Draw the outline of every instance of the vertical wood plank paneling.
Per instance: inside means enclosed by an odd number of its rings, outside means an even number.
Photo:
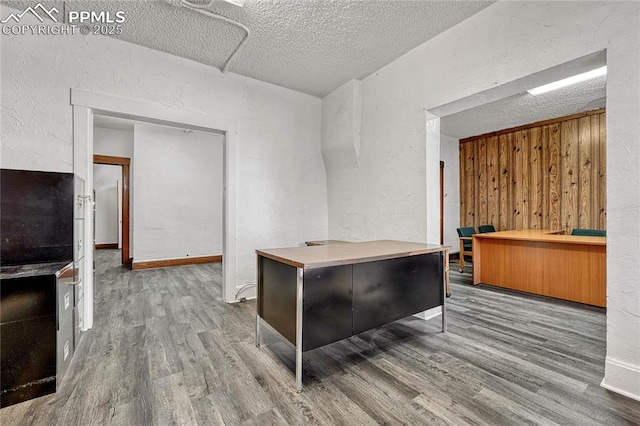
[[[478,221],[478,217],[481,209],[480,204],[479,193],[480,191],[478,178],[479,170],[479,143],[474,143],[473,149],[474,161],[473,165],[474,169],[473,181],[474,189],[474,204],[475,208],[473,214],[473,220],[469,225],[477,228]]]
[[[591,219],[591,228],[599,228],[600,204],[599,170],[600,164],[600,155],[599,151],[600,145],[600,115],[590,116],[590,128],[591,154],[591,158],[592,162],[591,167],[590,186],[591,190],[590,197],[590,205],[591,209],[590,213]]]
[[[530,191],[530,171],[529,156],[530,152],[529,129],[521,131],[521,144],[522,166],[522,175],[520,178],[522,183],[521,187],[522,193],[522,205],[520,215],[522,222],[522,229],[529,229],[529,221],[530,207],[529,203]]]
[[[549,212],[549,191],[550,193],[549,184],[549,172],[548,168],[550,163],[549,142],[550,136],[550,125],[546,125],[542,127],[541,136],[541,159],[540,170],[542,177],[542,223],[541,227],[544,229],[550,229]]]
[[[459,143],[459,183],[460,187],[459,196],[459,222],[461,227],[465,226],[465,222],[468,209],[473,209],[473,207],[467,205],[466,193],[467,189],[466,180],[466,172],[465,168],[466,156],[466,147],[472,143]]]
[[[498,230],[531,228],[562,229],[569,234],[576,227],[606,229],[606,116],[604,110],[589,113],[557,119],[467,139],[460,146],[461,225],[477,227],[482,224],[493,224]]]
[[[513,173],[511,175],[512,189],[512,218],[511,225],[512,229],[522,229],[522,217],[521,213],[523,208],[522,185],[523,168],[522,167],[522,135],[520,131],[513,133],[512,148]]]
[[[578,154],[579,158],[578,179],[578,223],[578,228],[592,228],[591,213],[592,215],[591,200],[592,158],[591,141],[591,121],[590,117],[584,117],[578,120]]]
[[[562,226],[566,233],[571,233],[572,229],[578,227],[578,171],[578,120],[574,119],[566,121],[561,123],[561,150],[562,154],[561,165],[561,172],[563,176],[561,210]]]
[[[541,171],[542,135],[542,127],[535,127],[530,129],[529,138],[530,147],[529,154],[529,172],[530,176],[529,193],[529,228],[534,229],[542,229],[542,224],[543,180]]]
[[[492,136],[487,139],[487,175],[488,195],[487,199],[488,203],[488,212],[487,223],[492,225],[497,229],[499,229],[500,218],[499,199],[499,183],[500,177],[498,159],[498,136]]]
[[[511,141],[510,135],[503,134],[498,137],[499,178],[499,227],[496,229],[503,230],[511,229],[509,225],[511,216],[509,200],[510,198],[509,193],[511,184],[510,175],[511,174],[510,167],[511,149],[510,145]]]
[[[462,226],[474,226],[475,206],[475,181],[474,177],[475,173],[474,166],[474,143],[467,143],[465,146],[465,161],[464,165],[465,173],[465,177],[467,189],[465,194],[466,198],[466,205],[471,206],[467,211]]]
[[[600,116],[600,127],[599,150],[599,179],[600,205],[599,229],[606,229],[607,213],[606,190],[606,113],[602,113]]]
[[[478,209],[476,213],[476,228],[480,225],[487,224],[488,208],[487,169],[487,143],[486,138],[482,138],[477,142],[478,150],[477,163],[478,187],[478,201],[477,205]]]
[[[552,123],[549,128],[549,163],[547,167],[549,178],[549,213],[549,228],[554,230],[561,229],[561,204],[562,182],[562,177],[560,173],[561,145],[561,127],[559,123]]]

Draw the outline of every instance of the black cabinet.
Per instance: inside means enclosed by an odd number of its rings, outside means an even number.
[[[0,283],[0,362],[1,368],[0,385],[1,389],[0,408],[54,392],[64,375],[74,353],[74,332],[73,321],[74,279],[73,264],[54,263],[2,267]]]
[[[13,268],[3,268],[0,283],[0,360],[1,368],[0,379],[1,391],[0,406],[4,407],[56,391],[56,355],[58,287],[55,272],[65,265],[58,263],[25,265]]]
[[[3,266],[9,265],[32,264],[50,262],[71,261],[73,257],[73,209],[74,175],[69,173],[60,173],[2,169],[0,176],[0,228],[2,236],[0,258]]]
[[[74,175],[69,173],[61,173],[2,169],[0,176],[0,232],[2,236],[0,256],[0,384],[1,391],[0,408],[53,392],[64,374],[73,354],[74,344],[73,312],[75,298],[73,256]]]
[[[304,279],[303,324],[303,351],[314,349],[349,337],[353,334],[352,329],[352,315],[353,295],[351,282],[352,278],[352,269],[351,265],[314,269],[305,274]]]
[[[443,283],[442,257],[439,253],[415,256],[353,265],[353,333],[356,334],[441,305],[443,289],[441,285],[425,285],[425,283]]]
[[[303,351],[308,351],[414,314],[442,305],[444,300],[443,275],[443,254],[438,252],[377,261],[305,270],[303,278],[302,316]],[[265,257],[259,256],[258,315],[268,323],[290,342],[296,345],[296,292],[297,268]]]

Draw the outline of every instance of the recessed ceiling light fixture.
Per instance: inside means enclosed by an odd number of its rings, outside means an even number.
[[[541,86],[528,90],[526,91],[532,95],[538,95],[565,87],[582,82],[602,76],[607,74],[607,65],[581,74],[576,75],[557,81]]]

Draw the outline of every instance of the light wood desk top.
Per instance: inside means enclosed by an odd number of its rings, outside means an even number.
[[[448,250],[449,246],[388,240],[336,244],[256,250],[257,254],[292,266],[307,269],[353,264],[411,256],[437,252]]]
[[[474,234],[473,238],[481,238],[528,241],[555,243],[592,245],[606,245],[606,237],[581,236],[558,234],[564,231],[527,229],[528,230],[513,230],[488,233]]]
[[[316,240],[312,241],[307,241],[304,243],[308,246],[328,245],[329,244],[340,244],[347,243],[347,241],[337,240]]]

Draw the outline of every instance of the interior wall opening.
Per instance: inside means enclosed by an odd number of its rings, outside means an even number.
[[[501,130],[541,122],[567,116],[575,119],[577,128],[567,125],[577,136],[569,139],[574,146],[556,154],[563,158],[575,151],[575,163],[568,172],[578,176],[584,168],[590,177],[600,186],[602,194],[606,194],[606,175],[591,169],[593,159],[589,156],[592,151],[606,164],[606,146],[592,148],[590,143],[606,138],[606,120],[603,115],[606,104],[606,75],[536,96],[528,93],[529,89],[606,65],[606,51],[600,51],[504,85],[429,110],[427,114],[427,126],[434,126],[434,122],[438,122],[440,133],[436,136],[427,133],[427,143],[434,143],[428,139],[439,138],[440,148],[440,159],[446,163],[444,182],[444,243],[453,247],[455,253],[461,245],[456,229],[466,225],[475,226],[480,218],[472,217],[466,222],[460,206],[466,202],[486,203],[492,200],[480,200],[476,191],[470,200],[461,200],[461,179],[465,176],[480,180],[479,173],[465,174],[463,169],[460,140],[480,135],[489,137]],[[485,147],[469,153],[472,161],[478,160],[475,155],[481,155],[490,167],[496,168],[496,177],[510,172],[500,160],[500,155],[488,156]],[[527,203],[531,201],[528,196],[539,189],[538,184],[533,187],[509,180],[507,191],[520,191]],[[590,137],[580,137],[582,122],[596,122],[598,131],[584,130]],[[536,148],[526,161],[542,161],[545,154],[543,147],[538,158]],[[540,168],[539,184],[544,185],[543,181],[553,170]],[[461,276],[466,278],[470,285],[473,281],[473,269],[467,269]],[[606,227],[606,212],[599,212],[599,226]],[[491,189],[498,184],[490,177],[484,176],[486,185]],[[482,216],[482,225],[491,223],[491,216]],[[577,228],[583,219],[575,218],[571,228]],[[597,313],[605,317],[606,309],[594,308]],[[505,154],[511,157],[520,155],[514,149]],[[585,205],[585,209],[595,212],[595,207]],[[602,275],[603,285],[606,290],[606,275]],[[558,227],[566,228],[567,223],[558,223]],[[577,204],[589,199],[581,197]],[[533,137],[537,140],[540,135],[534,132]],[[540,218],[539,226],[546,222]],[[606,255],[603,264],[606,271]],[[594,190],[597,194],[598,188],[590,186]],[[506,214],[515,214],[518,212],[510,211]],[[520,229],[525,224],[520,221]],[[606,318],[602,322],[606,328]],[[534,215],[543,214],[542,210]],[[535,144],[526,146],[535,148]],[[524,136],[531,137],[531,132]]]

